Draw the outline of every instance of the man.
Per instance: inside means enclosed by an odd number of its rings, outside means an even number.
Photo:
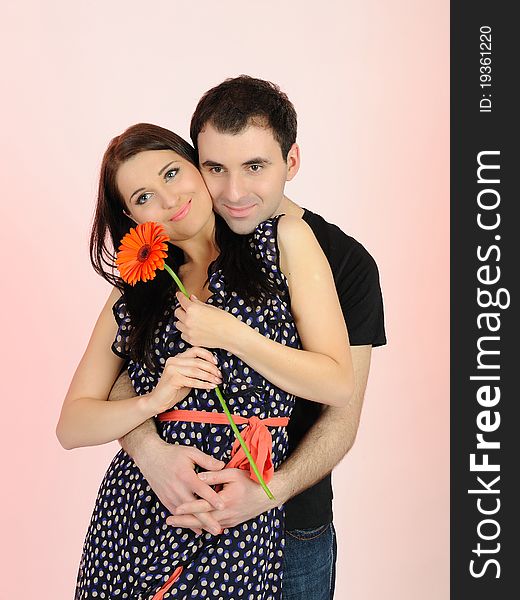
[[[300,207],[284,195],[284,186],[299,172],[300,156],[296,140],[297,121],[294,107],[277,86],[262,80],[243,76],[223,82],[207,92],[200,101],[192,117],[191,136],[198,153],[200,169],[213,200],[215,210],[237,234],[250,234],[264,219],[283,213],[300,216],[311,227],[330,264],[349,333],[355,376],[355,392],[347,408],[336,408],[298,399],[288,430],[291,454],[275,474],[269,485],[276,499],[270,501],[261,487],[250,479],[247,472],[236,469],[223,469],[224,464],[194,448],[167,444],[159,438],[153,421],[148,421],[122,438],[121,445],[134,460],[161,501],[173,514],[166,521],[171,525],[218,533],[222,528],[234,526],[282,503],[286,504],[286,539],[283,592],[287,600],[333,598],[335,576],[336,545],[332,517],[332,493],[330,473],[352,446],[356,436],[369,370],[372,347],[385,344],[383,310],[377,267],[368,252],[357,242],[317,215]],[[111,399],[128,397],[130,383],[127,376],[115,386]],[[197,476],[194,470],[195,464],[205,470]],[[209,486],[223,485],[218,494]]]

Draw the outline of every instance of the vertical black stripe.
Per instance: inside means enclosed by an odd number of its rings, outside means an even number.
[[[519,60],[517,23],[511,14],[515,3],[474,0],[456,0],[451,5],[451,358],[452,381],[451,386],[451,598],[457,600],[504,599],[518,596],[518,542],[520,501],[517,482],[520,478],[520,434],[519,403],[520,354],[517,339],[520,335],[518,312],[519,293],[520,221],[514,219],[520,199],[517,180],[520,169],[518,125],[519,102],[515,91]],[[480,465],[487,453],[489,463],[499,465],[500,471],[470,471],[471,454]],[[477,436],[480,432],[487,443],[500,442],[500,449],[477,449]],[[500,399],[495,406],[484,406],[486,385],[491,386],[488,399],[492,401],[500,389]],[[481,161],[500,168],[481,170],[481,178],[488,180],[478,183],[478,155]],[[491,492],[470,494],[467,490],[485,490],[478,477],[491,488]],[[492,511],[501,505],[495,514],[486,515],[479,511],[479,498],[481,510]],[[485,307],[490,299],[503,306]],[[480,388],[482,404],[477,400]],[[491,486],[497,476],[501,479]],[[479,347],[481,368],[478,363]]]

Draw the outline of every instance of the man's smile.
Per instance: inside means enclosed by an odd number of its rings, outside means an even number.
[[[228,205],[224,205],[225,208],[232,217],[239,218],[245,218],[249,216],[253,211],[258,204],[252,204],[247,206],[237,207]]]

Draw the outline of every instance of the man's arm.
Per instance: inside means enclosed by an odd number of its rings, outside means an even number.
[[[155,425],[154,419],[150,418],[118,440],[121,446],[134,460],[138,464],[137,458],[139,453],[139,448],[143,446],[145,442],[148,446],[162,442]],[[110,392],[108,400],[111,401],[134,396],[135,392],[129,377],[127,371],[123,370],[114,384]]]
[[[195,500],[196,495],[207,500],[216,508],[222,507],[223,503],[213,489],[196,476],[195,465],[216,471],[223,468],[224,463],[206,454],[194,447],[167,443],[158,434],[154,419],[149,419],[118,440],[121,446],[132,458],[155,493],[164,505],[172,513],[179,504]],[[111,402],[136,395],[126,370],[121,373],[108,396]],[[200,533],[201,527],[215,534],[219,533],[221,529],[210,513],[202,515],[193,529]]]
[[[321,480],[333,470],[349,451],[352,447],[356,439],[369,372],[372,346],[353,346],[351,350],[354,372],[355,388],[349,404],[345,407],[339,407],[325,406],[320,416],[288,458],[281,466],[277,473],[284,478],[286,501],[307,489]]]
[[[247,472],[239,469],[226,469],[216,472],[199,473],[199,477],[210,485],[224,484],[224,488],[218,494],[225,504],[224,510],[214,510],[210,504],[203,500],[192,501],[179,506],[172,517],[168,517],[167,523],[180,527],[193,527],[207,510],[224,527],[232,527],[285,502],[321,480],[338,464],[354,444],[358,428],[369,373],[372,345],[350,347],[354,369],[354,392],[347,407],[325,407],[317,421],[306,434],[292,454],[275,473],[269,486],[275,497],[275,501],[269,500],[259,485],[251,480]]]

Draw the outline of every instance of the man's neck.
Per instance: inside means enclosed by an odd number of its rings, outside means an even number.
[[[300,218],[304,215],[304,209],[284,195],[279,207],[275,214],[287,214],[296,216]]]

